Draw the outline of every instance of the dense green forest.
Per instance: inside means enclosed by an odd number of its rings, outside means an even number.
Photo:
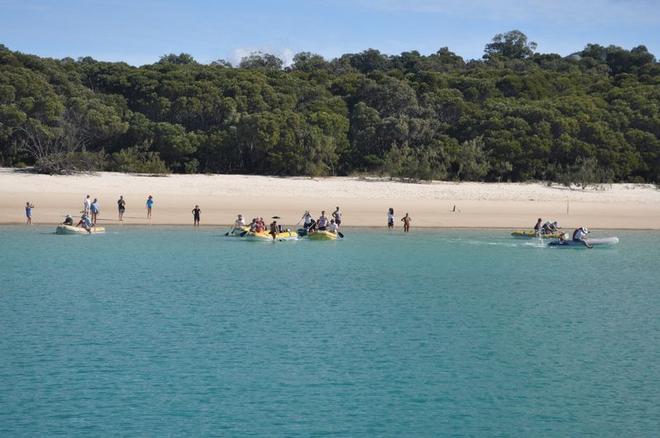
[[[157,63],[139,67],[84,58],[51,59],[15,52],[0,44],[0,166],[33,166],[38,172],[59,173],[81,170],[105,170],[154,173],[235,173],[281,175],[343,175],[366,173],[416,180],[440,179],[488,181],[544,180],[579,183],[621,181],[660,182],[660,65],[643,45],[629,50],[592,44],[569,57],[534,52],[537,46],[518,30],[495,36],[485,47],[483,59],[466,61],[444,47],[427,57],[415,51],[390,56],[371,49],[329,60],[312,53],[298,53],[289,67],[272,54],[254,53],[234,66],[222,60],[202,65],[186,54],[163,56]]]

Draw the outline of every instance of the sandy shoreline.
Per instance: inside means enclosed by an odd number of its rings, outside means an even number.
[[[397,229],[402,226],[398,219],[408,212],[413,219],[412,227],[463,228],[531,228],[537,217],[558,220],[565,229],[581,225],[602,229],[660,229],[660,190],[651,185],[615,184],[582,190],[538,183],[468,183],[436,182],[424,184],[409,184],[386,180],[339,177],[313,179],[234,175],[173,175],[165,177],[154,177],[113,173],[65,176],[36,175],[9,169],[0,169],[0,224],[25,223],[24,207],[26,200],[34,204],[33,224],[56,224],[67,213],[74,215],[80,211],[84,195],[88,193],[100,201],[99,223],[106,226],[137,225],[191,225],[193,205],[200,204],[202,225],[223,226],[232,223],[237,213],[242,213],[245,217],[278,215],[284,224],[293,225],[299,220],[303,211],[309,209],[316,217],[323,208],[329,215],[337,205],[343,210],[345,226],[385,227],[387,208],[395,208]],[[127,203],[123,224],[117,221],[116,201],[121,193]],[[150,193],[155,199],[152,221],[146,219],[145,200]]]

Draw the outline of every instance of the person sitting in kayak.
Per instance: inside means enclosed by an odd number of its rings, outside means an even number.
[[[238,214],[237,218],[235,221],[234,227],[239,229],[246,226],[245,220],[243,218],[242,214]]]
[[[262,217],[261,217],[257,219],[256,224],[256,230],[254,230],[258,233],[261,233],[265,231],[266,228],[265,223]]]
[[[311,233],[316,231],[317,229],[317,223],[314,219],[310,219],[310,221],[308,225],[307,225],[305,229],[307,233]]]
[[[543,224],[542,229],[542,233],[545,234],[551,234],[556,233],[558,232],[558,228],[557,223],[556,221],[552,223],[549,221],[547,221]]]
[[[576,229],[573,234],[572,240],[575,242],[579,242],[583,243],[586,247],[591,248],[592,246],[588,243],[586,239],[588,234],[589,234],[589,231],[587,227],[582,226]]]
[[[534,227],[534,231],[538,234],[541,232],[542,228],[542,218],[538,218],[538,220]]]
[[[321,231],[322,230],[326,230],[327,227],[329,222],[328,221],[327,217],[325,215],[325,211],[322,211],[320,216],[317,221],[317,229]]]
[[[72,226],[73,226],[73,221],[72,216],[71,216],[67,214],[63,223],[63,225]]]
[[[327,228],[327,230],[335,234],[338,232],[339,227],[337,223],[336,223],[334,219],[332,219],[331,218],[330,223]]]
[[[309,229],[313,220],[311,213],[309,211],[305,211],[305,212],[302,217],[301,220],[303,220],[303,226],[305,229]]]
[[[91,234],[92,223],[90,218],[85,211],[81,217],[79,223],[75,226],[84,228],[87,232]]]
[[[256,232],[257,226],[257,218],[253,218],[249,226],[249,231],[252,232]]]

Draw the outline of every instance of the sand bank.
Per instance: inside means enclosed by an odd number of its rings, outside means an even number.
[[[312,178],[288,178],[236,175],[176,175],[157,177],[111,173],[65,176],[37,175],[10,169],[0,169],[0,224],[23,223],[25,201],[34,203],[33,224],[53,224],[61,221],[65,214],[79,214],[85,193],[98,198],[101,206],[99,223],[107,226],[118,225],[116,201],[123,194],[127,204],[123,224],[185,225],[192,224],[191,211],[195,204],[200,204],[203,225],[225,225],[232,222],[238,212],[247,217],[280,215],[284,224],[293,225],[299,220],[304,210],[309,209],[316,217],[323,208],[329,214],[337,206],[341,206],[346,226],[385,226],[387,208],[393,207],[398,219],[408,211],[413,219],[412,227],[445,227],[530,228],[537,217],[558,220],[565,229],[579,225],[603,229],[660,229],[660,191],[653,185],[615,184],[582,190],[536,183],[467,183],[439,182],[415,184],[384,180],[349,177]],[[150,193],[155,200],[152,220],[146,220],[145,200]]]

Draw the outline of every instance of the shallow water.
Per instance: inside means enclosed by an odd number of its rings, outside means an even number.
[[[242,435],[437,436],[447,435],[564,436],[654,436],[660,428],[660,233],[617,232],[622,242],[613,248],[581,249],[548,248],[533,241],[511,239],[505,231],[445,231],[398,233],[346,229],[344,241],[260,243],[226,239],[221,229],[155,228],[110,228],[108,234],[93,236],[56,236],[50,228],[0,227],[0,434],[5,436],[70,435]]]

